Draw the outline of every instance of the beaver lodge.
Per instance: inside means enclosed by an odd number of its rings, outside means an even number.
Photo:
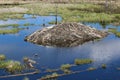
[[[106,35],[107,37],[107,32],[103,31],[97,30],[94,28],[87,26],[84,25],[79,23],[63,23],[56,25],[41,29],[41,30],[36,31],[30,35],[25,38],[25,40],[33,43],[46,46],[50,46],[65,47],[70,47],[77,46],[86,42],[91,41],[96,39],[100,39],[105,37]]]

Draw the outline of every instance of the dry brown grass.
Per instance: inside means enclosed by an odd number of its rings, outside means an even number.
[[[1,8],[0,10],[0,14],[3,13],[24,13],[28,11],[28,9],[20,7],[12,7],[10,8]]]
[[[15,4],[23,4],[30,3],[37,2],[37,0],[0,0],[0,4],[12,4],[10,5]]]

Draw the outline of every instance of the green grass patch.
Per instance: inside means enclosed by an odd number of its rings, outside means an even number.
[[[66,74],[70,74],[72,72],[68,69],[66,69],[62,71]]]
[[[100,22],[107,23],[120,22],[120,12],[119,8],[120,8],[119,6],[110,8],[109,6],[107,10],[106,9],[104,5],[97,4],[87,3],[71,4],[64,4],[60,3],[62,4],[58,4],[58,11],[57,11],[59,16],[61,16],[63,20],[61,21],[64,22]],[[39,2],[41,3],[33,3],[21,5],[18,6],[21,7],[26,8],[29,10],[24,14],[31,14],[45,16],[47,15],[48,16],[51,12],[54,16],[56,13],[55,14],[56,10],[55,4],[56,5],[55,3],[43,3]],[[24,13],[5,13],[0,15],[0,19],[8,20],[6,19],[10,18],[15,18],[19,19],[23,18],[23,15]],[[49,22],[52,24],[55,22]],[[113,4],[112,6],[114,6]],[[26,25],[28,25],[27,23]]]
[[[65,64],[61,65],[60,69],[63,70],[70,69],[71,67],[71,65],[69,64]]]
[[[22,71],[24,67],[22,66],[24,65],[20,65],[22,64],[18,61],[8,60],[6,60],[6,56],[2,54],[0,54],[0,69],[5,69],[7,72],[14,73]]]
[[[18,24],[3,24],[5,25],[0,25],[0,28],[9,27],[9,26],[16,27],[21,26]]]
[[[0,30],[0,34],[13,34],[17,33],[21,30],[24,30],[21,28],[12,28],[14,29],[10,29]]]
[[[110,22],[109,23],[116,21],[120,21],[119,16],[120,18],[120,15],[117,13],[112,12],[114,13],[109,12],[112,10],[108,10],[108,11],[107,13],[104,7],[104,5],[95,4],[87,3],[83,3],[81,4],[58,4],[58,15],[62,17],[63,18],[63,22],[108,22],[106,23]],[[32,14],[45,15],[49,15],[50,13],[55,14],[55,4],[53,3],[54,4],[49,3],[45,4],[47,3],[37,3],[33,4],[29,4],[23,5],[21,7],[27,8],[30,10],[26,13]],[[118,8],[117,8],[118,10],[120,9]],[[51,23],[53,23],[52,21]],[[114,8],[113,9],[114,11]]]
[[[26,23],[22,25],[25,26],[30,26],[35,25],[30,23]]]
[[[75,59],[74,64],[78,65],[89,64],[93,62],[93,60],[91,59]]]
[[[23,67],[20,62],[11,60],[7,60],[9,61],[0,61],[0,69],[4,69],[9,72],[12,73],[19,72],[23,70]]]
[[[1,14],[0,15],[0,19],[2,20],[15,19],[24,19],[23,16],[25,14],[17,13],[3,13]]]
[[[116,30],[118,29],[115,28],[109,28],[109,30],[108,31],[113,33],[114,34],[118,37],[120,37],[120,32]]]
[[[42,77],[41,80],[51,80],[55,79],[56,80],[55,78],[56,78],[60,75],[56,73],[52,73],[51,75],[47,75]]]

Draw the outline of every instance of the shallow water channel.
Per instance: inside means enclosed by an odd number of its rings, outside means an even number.
[[[98,68],[102,65],[100,64],[106,64],[107,66],[107,68],[105,69],[101,69],[101,68],[94,71],[87,72],[83,72],[78,74],[74,74],[61,77],[58,78],[58,80],[120,80],[120,71],[116,69],[120,67],[120,38],[117,37],[113,34],[112,33],[110,34],[105,38],[99,41],[85,43],[85,44],[75,47],[67,48],[49,47],[38,45],[27,42],[24,41],[25,36],[26,36],[39,29],[40,29],[44,28],[43,24],[46,24],[46,26],[52,25],[48,23],[55,20],[55,16],[40,16],[32,17],[32,15],[25,14],[24,17],[25,19],[20,20],[16,19],[10,19],[6,21],[0,20],[0,24],[12,24],[10,23],[16,24],[20,24],[19,28],[26,28],[22,30],[21,29],[18,33],[12,34],[0,34],[0,53],[5,54],[7,57],[7,59],[17,60],[22,62],[22,58],[26,56],[31,57],[35,55],[33,54],[38,54],[39,56],[39,58],[33,60],[37,61],[38,64],[34,65],[37,69],[43,70],[39,67],[44,66],[48,68],[59,68],[60,65],[68,63],[71,64],[73,64],[75,59],[78,58],[82,59],[87,58],[93,59],[95,62],[91,64],[87,65],[84,65],[73,68],[73,70],[83,70],[89,67],[94,67]],[[99,23],[85,23],[83,24],[88,25],[96,28],[100,30],[104,29],[106,30],[109,28],[117,28],[119,31],[120,27],[120,26],[117,26],[117,27],[110,24],[107,25],[103,28],[101,24]],[[37,75],[33,75],[27,76],[31,80],[36,80],[46,74],[35,74]],[[26,76],[20,76],[21,77],[16,77],[1,79],[0,80],[24,80],[22,79]],[[6,75],[7,73],[2,70],[0,70],[0,75]],[[21,25],[26,23],[30,23],[34,25],[24,26]],[[63,19],[60,17],[58,17],[58,20],[60,21]],[[10,29],[11,27],[7,28]]]

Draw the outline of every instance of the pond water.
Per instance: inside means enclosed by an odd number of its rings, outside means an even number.
[[[30,15],[25,14],[24,17],[26,19],[20,20],[15,19],[11,20],[3,21],[1,19],[0,24],[10,24],[8,23],[20,24],[31,23],[35,25],[30,26],[26,26],[29,28],[27,29],[22,30],[15,34],[10,34],[0,35],[0,53],[2,53],[6,55],[8,59],[17,60],[22,62],[22,58],[26,56],[31,57],[35,54],[37,54],[41,57],[38,59],[34,59],[40,64],[35,65],[35,67],[41,70],[43,70],[39,67],[44,66],[45,66],[49,68],[59,68],[60,65],[68,63],[73,64],[75,59],[78,58],[83,58],[81,59],[88,58],[95,60],[94,64],[93,62],[92,64],[79,66],[72,70],[76,70],[85,69],[91,67],[95,67],[99,68],[103,63],[107,65],[107,69],[98,69],[94,71],[88,72],[83,72],[78,74],[74,74],[61,77],[58,78],[58,80],[120,80],[120,71],[119,71],[115,68],[119,68],[120,66],[120,62],[119,64],[120,58],[120,38],[117,37],[113,34],[108,35],[107,37],[99,41],[85,43],[85,44],[75,47],[67,48],[49,47],[42,46],[34,44],[27,42],[24,41],[25,36],[29,35],[30,34],[39,29],[45,28],[41,25],[45,23],[47,27],[48,26],[50,25],[49,22],[54,21],[55,21],[55,16],[37,16],[34,18]],[[105,26],[105,28],[104,29],[100,23],[85,23],[83,24],[88,25],[96,28],[100,30],[105,29],[107,30],[109,28],[114,27],[112,28],[116,27],[116,26],[114,26],[110,24]],[[39,74],[35,75],[31,75],[26,77],[29,77],[30,79],[31,80],[36,80],[46,74]],[[0,79],[1,80],[24,80],[22,79],[26,76],[20,76],[21,77],[15,77],[3,79]],[[0,75],[4,75],[6,74],[4,71],[0,70]],[[60,17],[58,17],[58,20],[60,21],[63,19]],[[118,29],[120,29],[119,26],[117,26],[117,30]],[[26,27],[24,26],[18,26],[21,27]]]

